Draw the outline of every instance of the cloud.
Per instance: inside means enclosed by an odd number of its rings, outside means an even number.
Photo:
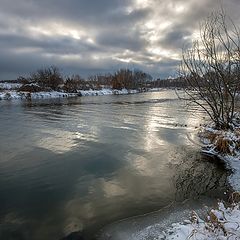
[[[189,44],[189,40],[188,37],[192,35],[191,31],[179,28],[178,26],[175,27],[165,32],[164,36],[160,39],[159,44],[164,47],[167,48],[182,49],[184,46]]]
[[[95,0],[54,0],[50,1],[46,0],[39,1],[35,0],[23,0],[19,3],[13,0],[0,0],[1,4],[0,15],[0,79],[15,78],[20,75],[25,75],[43,66],[56,65],[60,67],[65,74],[76,73],[86,76],[100,72],[112,72],[121,67],[130,67],[142,69],[157,77],[162,77],[174,74],[179,61],[182,47],[191,44],[191,35],[198,30],[199,22],[211,12],[219,7],[219,0],[205,1],[194,0],[103,0],[99,1]],[[237,24],[240,22],[238,0],[222,0],[222,5]]]

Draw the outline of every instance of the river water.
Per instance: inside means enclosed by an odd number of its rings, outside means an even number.
[[[179,101],[174,91],[167,91],[117,96],[100,96],[69,99],[47,100],[29,102],[25,101],[0,101],[0,239],[18,239],[45,240],[60,239],[72,232],[79,231],[89,237],[105,225],[114,221],[128,217],[150,212],[161,208],[174,201],[181,201],[188,198],[194,198],[203,194],[213,198],[219,197],[220,193],[226,190],[226,182],[227,174],[222,165],[210,160],[199,153],[200,148],[196,134],[196,129],[206,116],[203,112],[193,107],[185,109],[185,103]]]

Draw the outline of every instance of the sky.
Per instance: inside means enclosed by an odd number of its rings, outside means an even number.
[[[0,0],[0,80],[15,79],[19,76],[26,76],[38,69],[53,65],[58,67],[65,76],[72,74],[78,74],[84,77],[96,74],[111,73],[121,68],[140,69],[149,73],[154,77],[163,78],[176,75],[178,65],[181,58],[182,49],[191,45],[192,40],[198,35],[199,24],[210,12],[219,9],[220,3],[238,26],[240,23],[240,0]]]

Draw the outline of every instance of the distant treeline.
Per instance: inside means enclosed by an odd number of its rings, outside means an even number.
[[[121,69],[112,74],[111,73],[103,74],[92,75],[86,79],[77,74],[65,77],[63,76],[58,68],[54,66],[49,67],[40,69],[26,77],[19,76],[17,80],[10,80],[0,81],[1,82],[17,83],[21,83],[22,87],[18,91],[32,91],[34,92],[39,91],[62,90],[66,92],[77,92],[77,90],[87,90],[91,89],[95,90],[99,90],[103,88],[122,89],[124,88],[129,89],[138,89],[139,91],[143,91],[150,88],[167,88],[184,87],[183,81],[179,79],[171,79],[159,80],[161,79],[153,80],[151,75],[140,70]]]
[[[148,86],[152,88],[185,88],[186,86],[185,81],[183,79],[179,78],[172,78],[170,79],[160,79],[154,80],[148,83]]]

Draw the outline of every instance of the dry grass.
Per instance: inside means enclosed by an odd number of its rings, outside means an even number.
[[[210,142],[213,143],[218,135],[218,134],[211,132],[206,132],[206,138],[209,139]]]
[[[221,154],[236,155],[237,153],[240,149],[240,130],[239,128],[234,131],[235,138],[229,138],[226,134],[226,133],[219,131],[204,131],[200,133],[200,137],[204,139],[207,139],[209,142],[213,147],[215,151]]]
[[[229,200],[230,205],[231,204],[239,203],[240,201],[240,192],[233,192],[230,196],[228,202]]]
[[[215,148],[218,152],[228,154],[232,154],[231,147],[230,149],[231,143],[232,142],[228,139],[226,139],[222,136],[220,136],[216,139],[215,144]]]
[[[203,129],[203,130],[199,132],[199,137],[202,139],[207,139],[211,144],[214,143],[215,139],[217,138],[219,134],[218,134],[215,132],[213,132],[206,130]]]
[[[209,217],[206,222],[206,226],[205,226],[208,231],[212,231],[213,232],[217,230],[217,229],[221,229],[226,237],[228,233],[227,232],[224,226],[224,225],[216,215],[214,212],[210,211],[209,216]]]

